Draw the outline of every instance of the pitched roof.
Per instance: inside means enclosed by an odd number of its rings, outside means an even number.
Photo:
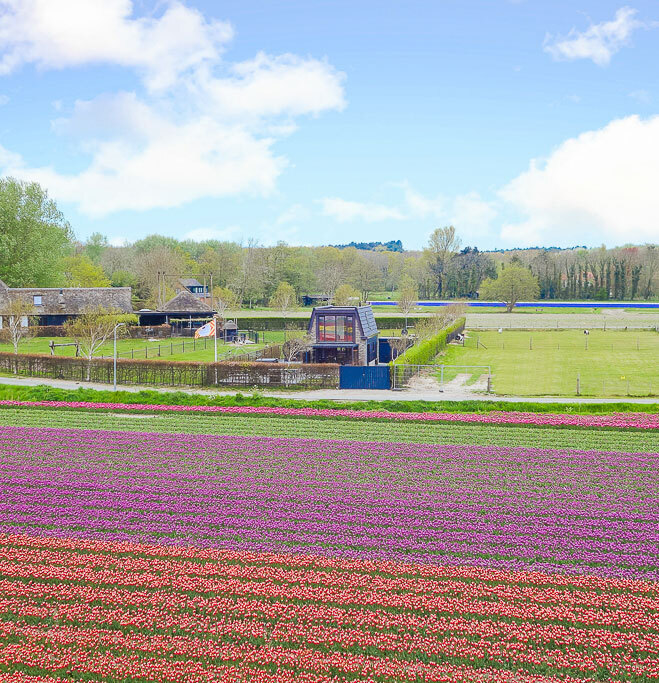
[[[182,291],[167,302],[157,310],[167,312],[211,312],[212,310],[209,306],[200,299],[186,289]]]
[[[204,286],[197,279],[193,278],[180,278],[179,281],[184,287],[189,287],[193,286],[198,287]]]
[[[79,314],[91,309],[101,307],[109,309],[116,309],[124,313],[132,313],[133,309],[131,297],[131,287],[58,288],[9,288],[0,292],[4,292],[4,297],[0,293],[0,304],[4,300],[20,299],[33,305],[35,295],[41,297],[41,305],[34,305],[35,315],[70,315]]]
[[[364,336],[366,337],[370,337],[378,333],[377,325],[373,313],[372,307],[370,306],[362,306],[357,308],[358,313]]]

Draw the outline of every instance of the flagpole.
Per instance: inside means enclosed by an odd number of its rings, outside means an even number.
[[[217,347],[217,319],[214,315],[213,319],[214,323],[214,362],[216,363],[218,362]]]

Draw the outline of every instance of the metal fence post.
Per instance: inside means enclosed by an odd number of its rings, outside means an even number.
[[[577,374],[576,393],[578,395],[580,395],[580,373]]]

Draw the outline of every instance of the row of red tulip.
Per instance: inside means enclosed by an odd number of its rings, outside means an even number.
[[[10,665],[15,671],[74,672],[119,677],[153,676],[148,680],[178,681],[251,680],[337,681],[359,674],[362,680],[458,680],[525,681],[586,680],[607,671],[611,681],[659,675],[658,587],[655,583],[580,577],[569,578],[530,573],[416,566],[240,552],[209,551],[118,543],[0,536],[0,613],[16,617],[0,621],[0,671]]]

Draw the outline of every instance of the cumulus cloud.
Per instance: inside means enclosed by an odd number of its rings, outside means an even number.
[[[0,0],[0,73],[8,73],[27,63],[44,69],[63,68],[102,63],[129,67],[141,78],[145,91],[105,93],[89,101],[77,101],[70,112],[53,122],[56,134],[69,136],[90,159],[88,166],[78,173],[64,174],[52,166],[30,167],[14,152],[0,147],[1,172],[42,182],[57,199],[77,203],[81,211],[91,216],[101,216],[121,210],[138,210],[177,206],[196,199],[246,193],[265,195],[271,192],[287,161],[273,152],[273,143],[296,130],[298,117],[345,107],[343,75],[323,60],[291,55],[271,56],[261,53],[252,59],[231,63],[221,56],[233,31],[228,23],[206,20],[202,14],[175,0],[168,1],[158,17],[134,17],[132,0]]]
[[[274,57],[260,52],[254,59],[234,64],[225,78],[220,79],[212,77],[206,70],[201,70],[194,86],[204,94],[211,106],[226,115],[235,117],[296,116],[307,114],[316,115],[328,109],[344,109],[345,102],[342,84],[345,77],[325,61],[305,59],[289,54]]]
[[[185,239],[200,242],[211,240],[227,241],[232,239],[242,231],[238,225],[232,225],[226,228],[206,227],[197,228],[189,231],[182,238]]]
[[[506,242],[522,244],[622,244],[628,241],[656,241],[659,234],[659,195],[656,189],[659,185],[659,115],[648,119],[631,116],[613,121],[604,128],[586,133],[562,143],[545,161],[533,160],[529,168],[502,189],[500,195],[523,219],[503,226],[501,236]]]
[[[218,197],[245,192],[268,194],[286,162],[272,153],[272,140],[258,137],[251,131],[236,125],[228,125],[206,116],[174,121],[138,100],[134,95],[120,95],[112,104],[113,113],[107,126],[107,135],[84,139],[92,155],[92,162],[80,173],[64,174],[51,167],[27,167],[14,156],[14,165],[5,165],[6,174],[33,179],[47,187],[52,195],[61,200],[77,203],[83,213],[97,218],[119,210],[144,210],[156,207],[173,207],[203,197]],[[102,103],[84,103],[85,116],[76,115],[81,123],[109,101],[104,97]]]
[[[637,10],[630,7],[622,7],[617,11],[613,20],[608,21],[597,24],[591,24],[589,28],[581,32],[574,28],[565,36],[552,36],[548,34],[545,39],[544,49],[556,60],[566,60],[589,59],[599,66],[608,65],[613,55],[617,53],[621,48],[629,44],[632,33],[637,29],[646,25],[636,18]]]
[[[26,64],[32,63],[43,69],[59,69],[96,63],[115,64],[138,69],[143,75],[148,86],[153,89],[169,87],[185,72],[218,59],[224,45],[234,34],[229,22],[207,21],[201,13],[175,0],[168,1],[164,12],[158,17],[134,17],[132,0],[0,0],[0,43],[3,47],[0,58],[0,73],[7,74]]]
[[[364,203],[346,200],[335,197],[321,199],[322,207],[322,213],[327,216],[335,219],[339,222],[348,222],[358,220],[369,222],[379,222],[389,220],[403,220],[407,217],[401,210],[397,208],[375,203]]]
[[[372,222],[381,222],[390,220],[407,221],[431,220],[445,224],[455,224],[466,237],[471,238],[487,234],[498,214],[494,204],[483,199],[475,192],[449,197],[444,196],[428,197],[413,189],[408,182],[391,184],[402,191],[401,201],[396,205],[363,203],[336,198],[327,198],[322,200],[322,213],[341,222],[357,221]]]

